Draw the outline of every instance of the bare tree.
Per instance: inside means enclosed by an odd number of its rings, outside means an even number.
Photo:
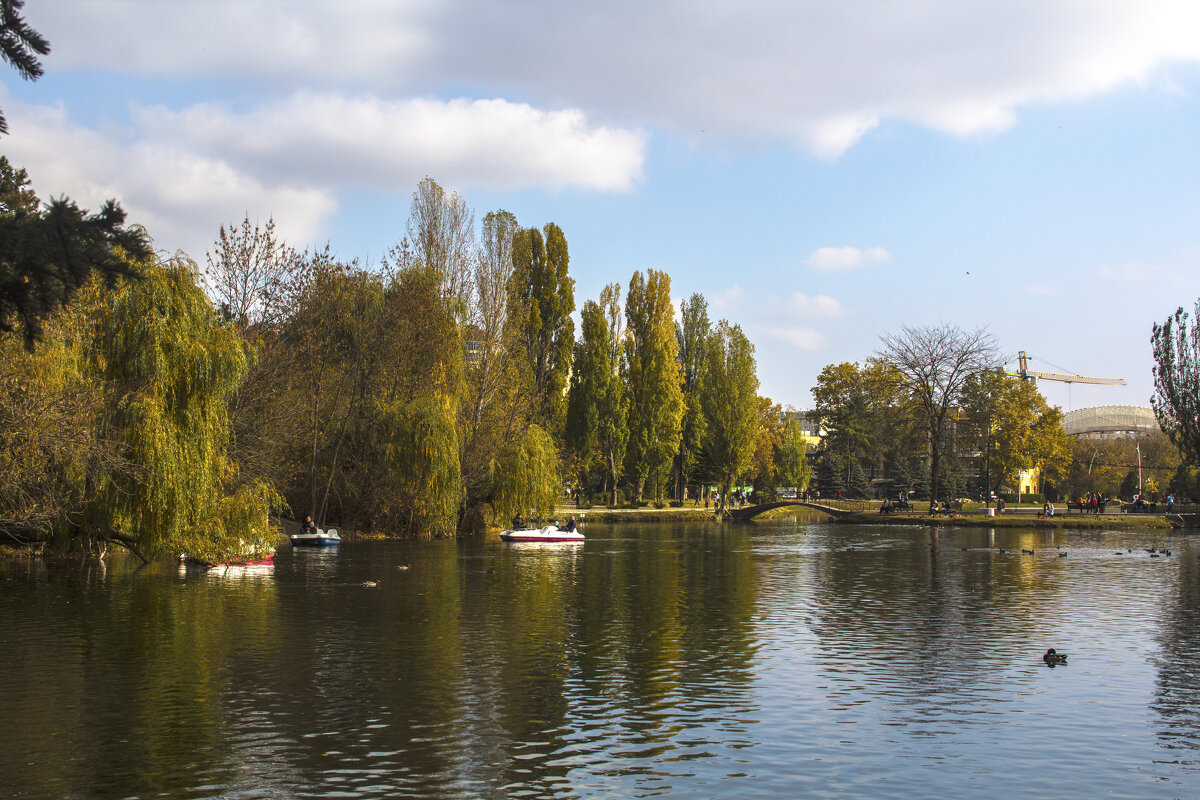
[[[903,375],[904,383],[915,399],[926,427],[929,443],[932,498],[938,497],[938,480],[946,423],[968,377],[997,366],[999,358],[995,339],[984,327],[970,332],[944,323],[936,326],[911,327],[903,325],[899,333],[881,336],[882,347],[877,352],[878,357],[892,364]]]
[[[420,182],[414,193],[407,228],[407,238],[415,259],[439,275],[442,287],[442,296],[458,303],[460,318],[470,304],[476,254],[474,213],[458,193],[448,193],[433,179],[427,177]],[[394,247],[384,262],[385,266],[402,264],[401,252]]]
[[[202,274],[203,286],[223,314],[244,331],[261,322],[278,323],[290,313],[295,292],[289,290],[305,259],[292,248],[277,238],[274,220],[270,217],[264,227],[256,224],[252,227],[248,215],[238,227],[222,225],[212,250],[206,253],[207,265]]]
[[[1153,370],[1155,390],[1151,403],[1161,427],[1189,463],[1200,463],[1200,299],[1195,306],[1196,318],[1189,324],[1189,314],[1181,307],[1161,325],[1154,323],[1151,343],[1155,362]]]

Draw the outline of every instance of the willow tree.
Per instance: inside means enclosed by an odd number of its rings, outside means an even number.
[[[661,501],[663,484],[679,447],[684,409],[681,372],[678,360],[678,343],[674,330],[669,275],[650,269],[644,277],[638,272],[632,276],[626,299],[626,354],[629,401],[629,438],[627,458],[633,476],[637,499],[641,500],[647,480],[653,480],[655,499]]]
[[[422,538],[452,535],[455,531],[462,493],[455,413],[450,405],[434,396],[423,396],[404,404],[394,404],[382,410],[377,420],[384,437],[386,450],[399,477],[400,493],[400,509],[409,535]]]
[[[249,482],[230,492],[235,467],[228,455],[228,399],[247,368],[247,352],[243,341],[234,329],[220,325],[213,307],[197,283],[195,264],[182,259],[144,267],[141,280],[124,285],[99,323],[100,338],[95,355],[97,369],[113,390],[113,432],[131,469],[114,475],[97,493],[90,517],[130,540],[147,555],[186,553],[199,558],[216,558],[239,553],[270,540],[267,515],[278,502],[277,494],[262,482]]]
[[[549,430],[561,433],[565,414],[564,397],[574,341],[574,324],[570,316],[575,309],[573,290],[574,282],[568,275],[569,257],[565,235],[557,225],[549,222],[542,231],[532,228],[521,231],[514,239],[512,248],[514,268],[510,282],[508,315],[531,371],[537,419]]]
[[[1151,402],[1160,426],[1180,452],[1186,463],[1191,465],[1200,464],[1200,299],[1195,304],[1196,317],[1189,325],[1189,314],[1181,307],[1161,325],[1156,323],[1153,327],[1151,342],[1155,363],[1153,370],[1155,389]]]
[[[720,500],[716,512],[722,515],[727,512],[728,496],[734,482],[751,464],[759,434],[758,385],[754,348],[738,325],[731,326],[722,319],[707,340],[708,368],[705,372],[700,396],[707,425],[704,440],[705,451],[718,473]]]
[[[506,519],[519,513],[533,519],[548,519],[553,513],[561,486],[559,475],[557,446],[555,440],[538,425],[534,424],[499,453],[493,465],[495,491],[493,509],[500,519]]]

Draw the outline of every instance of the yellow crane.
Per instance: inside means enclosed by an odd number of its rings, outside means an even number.
[[[1019,351],[1018,356],[1019,369],[1015,376],[1028,381],[1046,380],[1062,382],[1070,384],[1074,383],[1108,385],[1126,385],[1126,380],[1122,378],[1110,378],[1085,376],[1068,373],[1048,372],[1028,369],[1028,358],[1025,351]]]

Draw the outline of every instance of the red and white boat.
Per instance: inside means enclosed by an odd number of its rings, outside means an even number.
[[[560,530],[555,524],[540,528],[532,529],[516,529],[506,530],[500,533],[500,539],[509,542],[582,542],[585,536],[577,530],[573,531]]]

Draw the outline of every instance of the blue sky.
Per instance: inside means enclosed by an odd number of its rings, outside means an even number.
[[[568,236],[578,304],[646,267],[667,271],[677,300],[699,291],[709,300],[711,316],[741,324],[756,346],[763,394],[802,409],[824,365],[865,359],[900,325],[988,326],[1007,355],[1026,350],[1039,368],[1127,378],[1127,387],[1042,384],[1044,395],[1065,409],[1112,403],[1147,404],[1151,391],[1150,325],[1200,297],[1200,8],[1184,2],[597,2],[412,0],[408,2],[29,0],[25,16],[52,41],[44,79],[28,84],[6,70],[0,95],[11,129],[0,150],[29,171],[42,197],[66,195],[92,207],[113,196],[169,251],[183,249],[200,263],[220,224],[273,217],[290,242],[300,247],[329,241],[341,256],[374,263],[403,236],[412,190],[426,174],[462,195],[478,215],[504,207],[527,226],[557,222]]]

